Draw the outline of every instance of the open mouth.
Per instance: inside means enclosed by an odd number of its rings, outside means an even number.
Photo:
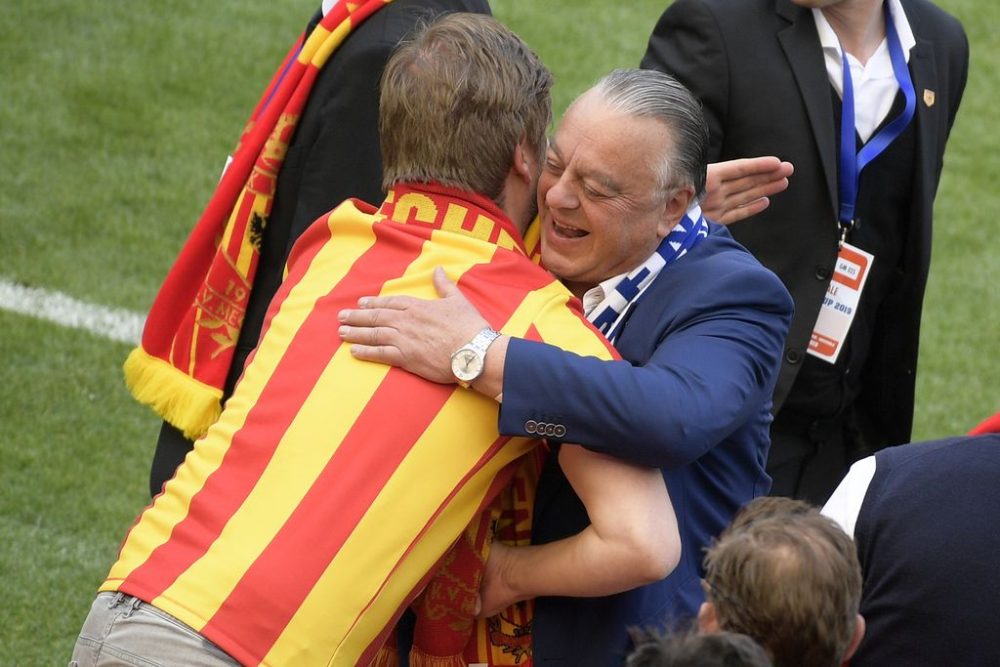
[[[552,223],[552,228],[555,235],[564,238],[568,238],[572,239],[577,238],[581,238],[588,235],[590,232],[573,227],[561,225],[553,220]]]

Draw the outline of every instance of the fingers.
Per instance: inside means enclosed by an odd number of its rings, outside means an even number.
[[[763,156],[751,158],[744,158],[716,163],[712,166],[716,172],[716,176],[722,181],[730,181],[749,177],[782,178],[790,176],[794,170],[793,165],[789,162],[780,160],[777,156]]]
[[[358,301],[358,308],[373,309],[405,310],[411,307],[420,300],[414,297],[401,295],[395,295],[393,296],[384,296],[380,297],[370,296],[361,297]]]
[[[760,198],[746,204],[742,207],[745,217],[749,217],[758,213],[764,210],[769,206],[770,202],[769,197],[760,197]]]
[[[457,287],[447,276],[443,268],[439,266],[434,269],[432,279],[437,292],[440,297],[445,298],[459,292]]]
[[[374,346],[359,344],[351,344],[350,351],[353,357],[361,360],[374,362],[396,366],[402,366],[403,362],[403,358],[399,349],[395,347],[383,345]]]
[[[739,199],[740,205],[746,205],[758,199],[782,192],[789,186],[789,179],[785,177],[776,177],[769,175],[756,175],[730,184],[726,196]]]
[[[353,326],[343,325],[338,328],[338,334],[344,342],[369,346],[385,346],[394,345],[396,340],[397,330],[389,327],[369,326]]]
[[[772,156],[754,158],[745,158],[717,163],[710,165],[709,176],[710,187],[723,188],[731,192],[737,192],[748,189],[757,185],[784,181],[787,188],[787,179],[795,172],[792,164]]]
[[[345,309],[338,312],[338,319],[341,324],[348,325],[352,327],[374,327],[380,325],[387,326],[391,326],[394,320],[395,310],[372,307],[374,308],[356,309]]]
[[[720,163],[720,167],[726,167],[723,178],[725,180],[731,180],[773,171],[779,168],[781,162],[777,157],[771,156],[762,156],[753,158],[743,158]]]
[[[720,218],[715,221],[723,225],[728,225],[743,220],[763,211],[769,206],[770,202],[767,197],[761,197],[757,199],[728,210]]]

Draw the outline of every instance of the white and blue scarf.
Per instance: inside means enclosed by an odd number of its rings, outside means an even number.
[[[658,248],[645,262],[621,278],[612,289],[606,290],[602,301],[590,311],[588,318],[592,324],[600,330],[610,342],[615,343],[625,316],[631,304],[635,303],[664,267],[682,257],[702,239],[708,236],[709,228],[700,208],[697,204],[687,210],[685,214],[667,236],[663,238]]]

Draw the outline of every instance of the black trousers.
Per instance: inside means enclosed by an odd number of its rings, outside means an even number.
[[[771,446],[766,469],[773,479],[771,495],[793,497],[821,506],[826,502],[841,480],[852,462],[845,420],[842,416],[820,419],[781,410],[770,427]]]
[[[167,422],[163,422],[158,439],[151,467],[149,484],[151,496],[156,496],[162,489],[164,483],[174,476],[177,468],[183,461],[188,452],[193,448],[193,442],[185,437],[181,431]]]

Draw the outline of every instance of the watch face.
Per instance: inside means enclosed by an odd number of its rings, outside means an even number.
[[[483,358],[475,350],[469,349],[461,349],[452,356],[452,371],[455,377],[464,382],[470,382],[475,379],[481,374],[483,367]]]

